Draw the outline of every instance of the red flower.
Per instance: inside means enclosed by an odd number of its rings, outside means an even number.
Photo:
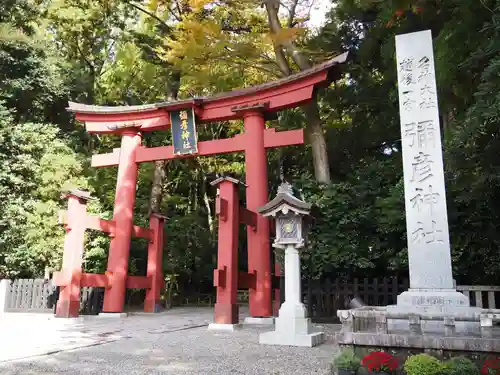
[[[404,15],[404,11],[403,9],[399,9],[395,11],[394,14],[397,17],[402,17]]]
[[[498,357],[496,358],[491,358],[486,360],[483,365],[481,372],[483,375],[487,375],[491,372],[489,371],[494,369],[496,374],[500,374],[500,358]]]
[[[389,369],[391,372],[398,368],[398,364],[396,359],[391,355],[387,353],[383,352],[371,352],[362,359],[362,366],[366,367],[371,371],[379,371],[383,369]]]

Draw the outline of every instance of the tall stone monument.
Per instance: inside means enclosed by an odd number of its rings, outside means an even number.
[[[396,36],[396,50],[402,145],[408,250],[410,282],[410,289],[398,296],[397,305],[387,307],[391,310],[429,312],[433,311],[448,312],[470,307],[468,298],[455,290],[453,281],[444,176],[439,113],[436,86],[433,49],[431,31],[427,30]]]

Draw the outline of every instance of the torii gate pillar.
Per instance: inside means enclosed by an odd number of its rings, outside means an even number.
[[[251,317],[269,317],[273,315],[271,299],[271,265],[269,220],[257,213],[257,224],[255,228],[247,226],[248,256],[248,273],[255,273],[255,289],[249,289],[249,311]],[[267,156],[264,141],[265,120],[263,113],[257,110],[250,110],[243,113],[244,122],[246,147],[245,152],[247,194],[246,201],[248,210],[255,212],[268,201]]]
[[[122,137],[119,162],[113,218],[116,224],[114,236],[111,241],[109,252],[107,270],[111,277],[111,286],[105,289],[103,313],[119,313],[123,312],[125,297],[129,261],[130,243],[132,231],[138,169],[136,161],[136,153],[141,143],[141,134],[132,129],[123,132]]]
[[[214,309],[214,318],[215,324],[209,325],[209,329],[218,330],[233,330],[239,321],[239,307],[237,301],[238,279],[239,272],[238,267],[238,244],[239,214],[240,208],[239,204],[238,181],[234,179],[221,177],[210,184],[218,187],[218,194],[216,202],[216,212],[219,218],[217,268],[214,272],[214,285],[217,289],[217,299]]]
[[[60,294],[55,313],[56,317],[78,317],[80,308],[80,282],[82,275],[82,262],[84,250],[84,245],[85,227],[84,223],[87,209],[87,203],[90,197],[87,193],[75,190],[62,195],[68,199],[68,203],[67,224],[65,225],[66,233],[64,244],[64,248],[62,268],[62,273],[65,279],[65,285],[61,287]]]

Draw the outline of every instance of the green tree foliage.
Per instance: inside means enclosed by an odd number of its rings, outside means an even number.
[[[53,269],[59,266],[64,230],[57,224],[58,212],[62,207],[60,191],[77,186],[86,187],[86,181],[82,173],[82,162],[65,140],[61,139],[57,126],[33,123],[17,124],[2,105],[0,117],[0,269],[0,274],[10,276],[25,276],[34,275],[43,276],[47,269]]]
[[[59,0],[52,0],[46,10],[47,16],[46,24],[47,39],[52,41],[57,47],[59,55],[64,58],[71,70],[72,88],[72,94],[75,99],[91,104],[95,102],[100,103],[106,100],[100,88],[101,79],[116,61],[116,46],[128,36],[124,31],[128,17],[127,7],[121,1]]]
[[[499,165],[500,75],[500,0],[336,0],[325,25],[317,33],[307,28],[307,2],[282,1],[279,15],[280,29],[273,14],[273,2],[232,1],[90,0],[6,0],[0,4],[0,150],[0,276],[37,276],[58,267],[63,231],[56,221],[57,211],[65,206],[58,193],[68,184],[89,188],[99,200],[88,211],[107,219],[112,217],[117,168],[92,169],[88,162],[90,154],[108,152],[119,145],[119,137],[90,135],[64,111],[67,99],[88,103],[112,105],[137,104],[211,94],[265,82],[287,74],[302,69],[290,56],[295,49],[315,62],[348,50],[350,57],[341,80],[318,92],[318,109],[325,134],[331,183],[318,186],[314,179],[313,152],[309,145],[268,151],[270,191],[274,195],[281,170],[305,198],[315,204],[310,246],[305,253],[304,277],[325,278],[363,276],[408,275],[394,38],[396,34],[431,28],[434,38],[438,87],[443,130],[449,219],[455,276],[462,283],[498,284],[500,197]],[[165,271],[170,280],[178,280],[181,290],[196,291],[196,285],[210,285],[216,256],[217,224],[214,212],[215,189],[208,184],[220,173],[229,173],[244,179],[244,155],[237,154],[140,165],[135,212],[136,224],[146,226],[151,208],[167,214]],[[85,270],[102,273],[105,269],[110,237],[89,231],[85,256]],[[198,128],[199,140],[226,138],[242,132],[241,121],[215,123]],[[299,109],[283,111],[270,125],[280,130],[303,128],[309,118]],[[130,273],[145,274],[145,241],[132,241]],[[170,131],[144,135],[143,144],[148,147],[171,144]],[[241,268],[245,268],[246,245],[243,227],[240,238]],[[154,186],[161,199],[152,204]]]
[[[7,1],[0,4],[0,99],[9,108],[15,109],[14,115],[17,120],[30,121],[37,119],[55,121],[61,117],[60,112],[64,107],[60,104],[65,98],[67,90],[64,84],[60,64],[47,52],[51,50],[50,43],[39,35],[37,26],[40,19],[40,12],[36,11],[37,4],[26,1]]]
[[[331,120],[344,126],[332,130],[337,137],[330,137],[330,155],[339,162],[336,171],[337,181],[331,189],[321,190],[314,198],[320,208],[311,246],[312,271],[315,276],[340,274],[379,275],[406,272],[406,242],[398,110],[397,103],[394,35],[431,28],[435,41],[436,65],[443,130],[450,230],[455,276],[462,283],[499,283],[498,274],[494,269],[498,259],[496,232],[498,212],[495,204],[497,187],[497,158],[495,150],[499,147],[496,135],[498,124],[498,94],[494,88],[498,83],[498,1],[471,2],[467,1],[411,1],[389,2],[344,0],[339,2],[319,36],[311,41],[312,48],[329,50],[341,48],[350,50],[351,59],[346,70],[349,80],[328,90],[323,104],[330,113]]]

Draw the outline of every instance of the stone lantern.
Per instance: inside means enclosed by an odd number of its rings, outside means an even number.
[[[307,226],[306,220],[311,209],[311,205],[295,197],[290,184],[284,182],[280,186],[276,197],[258,210],[263,217],[274,217],[276,221],[276,236],[273,246],[277,248],[285,249],[285,301],[281,306],[274,331],[260,334],[259,339],[260,344],[299,346],[311,347],[324,342],[324,334],[320,332],[313,332],[310,320],[307,316],[307,311],[302,301],[300,263],[299,249],[303,247],[305,242],[304,233]]]

